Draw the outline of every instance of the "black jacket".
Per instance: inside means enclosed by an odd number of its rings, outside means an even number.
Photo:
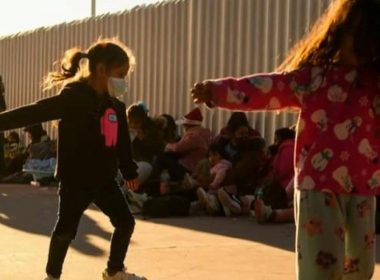
[[[108,96],[100,97],[86,82],[72,82],[65,86],[59,95],[44,99],[32,104],[9,111],[0,114],[0,131],[7,130],[52,120],[59,120],[57,178],[66,185],[80,185],[84,188],[100,187],[110,183],[116,176],[118,167],[126,180],[137,178],[136,165],[132,160],[131,147],[125,109],[125,104],[118,100]],[[105,119],[116,124],[117,132],[116,140],[112,140],[110,146],[101,125]],[[110,110],[116,114],[104,116]]]

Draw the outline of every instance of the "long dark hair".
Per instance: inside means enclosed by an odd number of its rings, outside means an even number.
[[[60,62],[60,70],[51,72],[46,76],[44,83],[44,88],[48,89],[54,86],[59,85],[65,82],[76,80],[81,78],[85,78],[94,73],[95,73],[97,64],[104,64],[107,70],[127,64],[129,64],[130,68],[134,66],[135,62],[132,52],[126,46],[116,39],[101,39],[92,45],[87,51],[83,51],[79,48],[72,48],[66,51]],[[82,58],[87,60],[82,65]]]
[[[348,31],[354,37],[354,51],[356,56],[367,61],[375,67],[379,69],[380,63],[380,0],[333,0],[329,7],[313,26],[310,32],[301,39],[278,68],[281,71],[285,70],[288,71],[300,68],[307,65],[327,64],[333,62],[338,57],[341,50],[342,40]]]

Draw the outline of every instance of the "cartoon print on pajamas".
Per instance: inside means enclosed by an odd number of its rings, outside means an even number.
[[[347,99],[347,93],[343,91],[343,90],[340,86],[336,85],[334,85],[330,87],[327,94],[328,98],[331,102],[338,103],[342,103],[346,101]]]
[[[345,80],[350,83],[353,83],[357,77],[357,70],[352,70],[354,71],[351,71],[345,75]]]
[[[317,265],[321,267],[326,270],[331,269],[329,268],[336,264],[337,260],[337,258],[331,253],[323,251],[319,251],[317,255],[316,260]]]
[[[110,108],[108,108],[100,119],[101,133],[104,136],[105,142],[106,147],[115,147],[117,143],[118,131],[118,121],[116,113],[114,109]]]
[[[357,258],[355,259],[347,257],[346,258],[344,264],[344,274],[348,274],[357,272],[359,271],[359,267],[360,259]]]
[[[340,140],[344,140],[348,139],[350,135],[354,134],[355,131],[361,126],[362,122],[362,118],[358,117],[355,117],[351,119],[348,119],[345,121],[334,126],[334,132],[336,137]]]
[[[325,205],[333,209],[337,207],[338,203],[335,195],[331,190],[327,189],[323,189],[322,192],[324,194],[325,200]]]
[[[321,235],[323,231],[323,224],[322,220],[315,218],[313,218],[303,225],[303,227],[309,236]]]
[[[359,217],[363,218],[368,216],[371,210],[371,208],[367,200],[363,200],[363,201],[359,203],[356,205],[357,211],[359,215]]]
[[[321,87],[325,86],[326,85],[326,81],[323,75],[322,76],[323,68],[319,67],[313,67],[311,73],[312,81],[310,85],[310,90],[312,91],[316,91]]]
[[[368,139],[366,138],[365,138],[360,141],[358,148],[359,153],[363,155],[367,158],[374,163],[376,163],[378,160],[378,153],[374,150],[370,144]]]
[[[315,188],[315,183],[313,179],[309,176],[305,176],[302,181],[301,180],[300,187],[301,185],[303,190],[304,189],[311,190]]]
[[[297,96],[300,98],[308,93],[309,93],[310,87],[309,89],[309,85],[298,84],[296,81],[292,81],[289,86],[295,94]]]
[[[371,177],[368,182],[368,186],[372,189],[376,188],[380,186],[380,170],[379,170],[375,172],[374,172],[372,176]]]
[[[333,172],[333,177],[345,191],[349,193],[350,192],[353,190],[354,186],[353,184],[347,168],[346,166],[342,166],[338,168]]]
[[[247,103],[249,99],[247,95],[243,92],[238,90],[232,90],[229,88],[228,87],[227,102],[229,103],[236,104],[240,104]]]
[[[267,105],[267,109],[279,109],[281,108],[281,104],[278,98],[274,97],[272,97],[269,102],[268,107]]]
[[[254,86],[258,89],[263,93],[268,93],[272,90],[273,86],[273,80],[269,77],[251,77],[253,78],[249,79],[249,83]]]
[[[372,249],[373,249],[375,242],[375,234],[374,232],[370,232],[366,234],[364,238],[365,244],[367,249],[371,250]]]
[[[332,158],[334,154],[332,150],[328,148],[326,148],[321,151],[313,156],[311,160],[312,161],[312,165],[315,170],[321,171],[325,170],[325,169],[329,162]]]
[[[345,230],[343,226],[341,226],[337,228],[335,232],[335,234],[339,239],[340,241],[344,242],[345,238]]]
[[[311,118],[312,122],[316,124],[318,128],[322,131],[326,131],[327,129],[327,122],[328,120],[327,115],[325,110],[321,109],[320,110],[316,110],[311,116]]]

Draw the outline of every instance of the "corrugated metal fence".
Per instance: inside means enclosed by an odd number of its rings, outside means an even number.
[[[40,86],[43,76],[53,69],[53,62],[60,58],[65,50],[74,46],[86,48],[100,36],[105,37],[117,36],[131,47],[137,57],[137,67],[131,78],[129,94],[126,98],[127,103],[144,100],[153,115],[164,113],[169,113],[178,118],[194,106],[189,95],[189,88],[196,82],[204,79],[228,76],[241,76],[255,72],[272,71],[281,60],[295,41],[300,38],[331,0],[183,0],[164,2],[155,5],[143,6],[120,13],[106,15],[70,23],[0,39],[0,72],[3,76],[6,87],[6,98],[9,108],[20,106],[55,93],[53,92],[42,92]],[[271,142],[275,127],[293,124],[297,117],[290,113],[249,113],[249,117],[253,125]],[[206,125],[216,131],[224,125],[230,113],[218,110],[213,112],[206,111]],[[55,129],[48,123],[48,131],[55,136]]]

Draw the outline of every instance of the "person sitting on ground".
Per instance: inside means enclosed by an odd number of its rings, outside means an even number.
[[[149,111],[146,105],[141,101],[129,106],[127,110],[127,117],[132,149],[132,157],[137,166],[138,179],[140,183],[139,189],[134,191],[129,189],[124,191],[130,204],[131,210],[134,213],[139,213],[141,210],[148,197],[144,189],[144,184],[149,178],[152,172],[152,163],[155,158],[164,151],[164,142],[160,128],[156,122],[148,115]],[[119,178],[123,181],[121,173],[119,174]]]
[[[294,183],[294,165],[293,160],[295,144],[295,130],[286,127],[275,130],[275,144],[277,147],[272,164],[273,168],[263,183],[262,189],[255,201],[255,216],[258,223],[273,222],[290,222],[294,221],[293,209],[292,205],[293,199]]]
[[[283,188],[287,186],[294,176],[294,165],[293,161],[295,145],[295,131],[289,128],[285,127],[286,128],[280,128],[275,131],[275,144],[278,148],[273,160],[273,168],[275,177],[280,183]]]
[[[14,131],[11,131],[6,139],[4,147],[4,155],[5,165],[4,176],[8,176],[13,173],[20,172],[25,161],[27,157],[27,154],[24,145],[20,142],[20,138],[18,133]]]
[[[44,175],[38,176],[38,179],[46,180],[46,184],[50,184],[51,181],[54,181],[53,175],[55,170],[56,160],[56,153],[54,140],[52,142],[40,123],[25,127],[24,131],[27,135],[27,137],[30,142],[25,151],[25,155],[22,162],[22,169],[13,173],[2,179],[2,183],[6,183],[27,184],[36,179],[34,171]]]
[[[229,125],[228,129],[229,133],[229,137],[216,137],[215,140],[217,142],[224,148],[224,152],[227,157],[226,159],[230,161],[234,166],[240,157],[241,146],[245,146],[246,140],[250,138],[249,133],[250,129],[249,125],[245,123],[236,122]]]
[[[194,177],[195,182],[198,187],[197,194],[198,200],[203,208],[205,208],[209,215],[214,215],[218,213],[220,209],[220,205],[217,198],[217,193],[222,183],[225,178],[227,172],[232,166],[231,162],[225,159],[224,151],[221,146],[217,143],[212,143],[209,148],[208,155],[208,160],[210,168],[207,175],[206,180],[200,176]]]
[[[50,138],[47,134],[46,130],[43,129],[42,124],[37,124],[26,127],[24,130],[27,133],[30,143],[27,148],[29,152],[29,159],[35,159],[43,160],[45,159],[56,158],[55,143]]]
[[[227,126],[221,129],[218,136],[215,138],[217,139],[220,137],[229,138],[233,137],[233,132],[231,131],[231,127],[236,127],[242,125],[244,125],[248,127],[248,136],[251,137],[261,137],[261,136],[260,132],[250,126],[247,116],[244,112],[233,112],[230,117],[227,123]]]
[[[280,207],[278,208],[272,207],[270,202],[265,202],[264,198],[266,198],[264,192],[257,196],[254,203],[254,213],[257,223],[263,224],[264,223],[279,223],[294,222],[294,210],[292,205],[292,197],[294,193],[294,177],[288,184],[285,189],[286,193],[289,203],[289,207]]]
[[[165,144],[178,142],[180,139],[179,135],[178,137],[177,125],[174,118],[171,115],[167,114],[162,114],[155,118],[154,119],[160,129],[162,136],[163,139]]]
[[[251,206],[254,199],[254,195],[256,188],[263,177],[268,171],[267,160],[265,150],[265,139],[258,137],[252,138],[244,138],[239,141],[239,156],[236,161],[228,171],[222,184],[223,187],[218,190],[218,197],[223,207],[224,212],[226,216],[246,214],[250,213]]]
[[[51,185],[51,183],[57,184],[57,180],[53,177],[55,172],[57,159],[57,150],[56,141],[52,141],[43,128],[41,124],[35,124],[24,129],[32,143],[28,146],[29,155],[23,167],[23,172],[27,174],[31,174],[33,177],[33,181],[30,182],[35,185]]]
[[[166,170],[169,176],[170,177],[161,182],[161,189],[165,189],[167,186],[167,181],[171,181],[178,182],[183,180],[186,173],[192,174],[198,162],[206,157],[211,138],[211,133],[210,129],[202,127],[203,115],[198,107],[187,114],[181,119],[176,122],[184,127],[184,136],[177,142],[167,144],[165,153],[158,157],[154,168],[159,175],[161,176],[162,171]]]
[[[128,123],[130,130],[134,132],[135,136],[132,142],[133,152],[133,159],[138,162],[142,161],[151,163],[156,156],[164,151],[164,142],[158,126],[148,115],[147,107],[141,102],[130,105],[127,112]]]
[[[152,163],[155,157],[156,157],[164,151],[164,142],[158,126],[148,115],[148,110],[144,103],[140,102],[131,105],[127,110],[127,117],[131,135],[132,147],[132,156],[138,167],[139,181],[142,185],[148,178],[152,170]]]
[[[192,207],[194,210],[191,214],[198,214],[205,211],[210,215],[214,215],[218,213],[220,209],[220,205],[217,198],[217,192],[226,175],[227,170],[231,168],[232,164],[227,160],[222,146],[217,142],[212,142],[208,150],[208,157],[198,162],[193,173],[191,175],[187,173],[183,181],[179,183],[171,183],[161,186],[161,194],[173,194],[190,193],[191,191],[196,189],[197,201],[192,201]]]

